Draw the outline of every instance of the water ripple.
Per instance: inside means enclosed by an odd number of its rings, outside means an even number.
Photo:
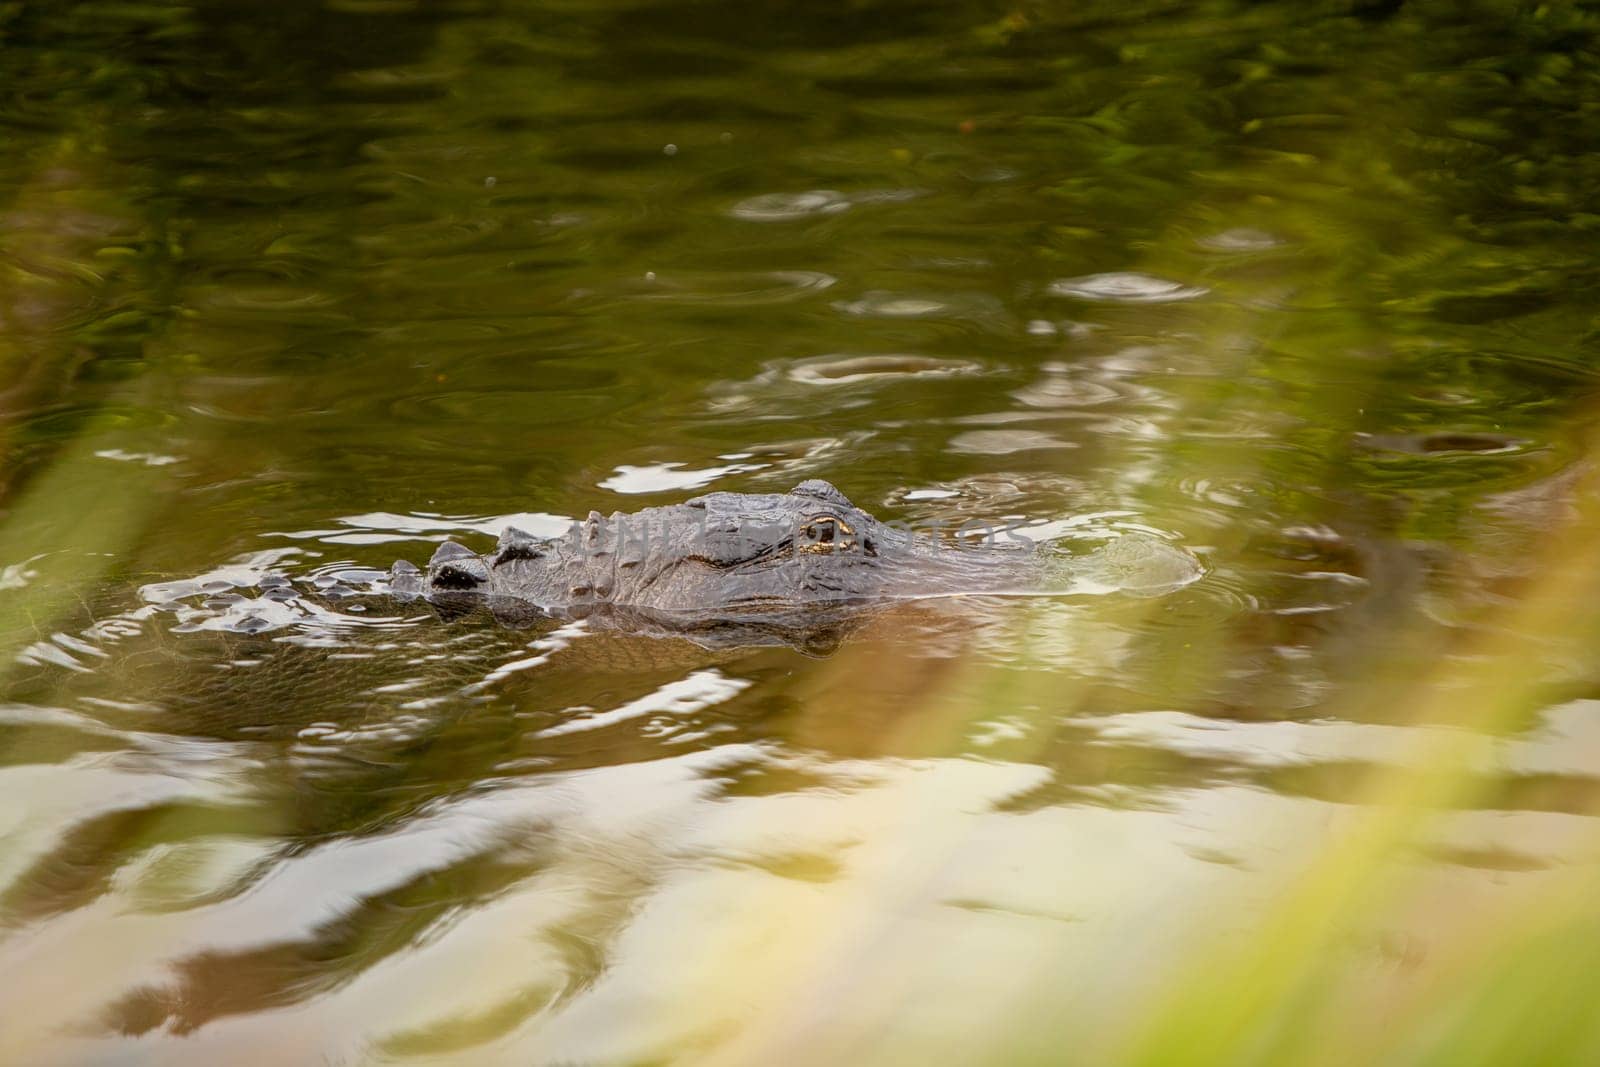
[[[797,193],[775,193],[758,195],[738,202],[727,212],[733,217],[748,221],[763,222],[783,222],[838,214],[858,204],[903,201],[923,195],[920,189],[887,189],[869,190],[848,194],[825,188]]]
[[[818,271],[794,271],[666,273],[650,272],[639,282],[628,287],[632,298],[654,302],[749,307],[788,303],[832,287],[838,281],[834,276]]]
[[[905,354],[866,355],[830,354],[796,362],[788,367],[786,374],[790,380],[814,386],[836,386],[883,379],[904,378],[939,378],[980,373],[984,367],[974,361]]]
[[[1288,242],[1263,230],[1245,227],[1240,227],[1219,232],[1199,239],[1197,243],[1200,247],[1209,251],[1224,253],[1243,253],[1264,251],[1281,247]]]
[[[950,452],[981,455],[1001,455],[1029,451],[1077,448],[1078,444],[1064,440],[1045,432],[1029,430],[984,430],[960,433],[950,439],[947,446]]]
[[[1138,304],[1176,302],[1196,299],[1207,294],[1209,289],[1132,272],[1111,272],[1057,280],[1049,285],[1048,290],[1051,294],[1091,301]]]
[[[738,463],[702,469],[682,469],[686,465],[680,461],[643,466],[618,465],[610,477],[598,483],[599,487],[623,494],[648,494],[701,488],[729,475],[764,469],[768,464]]]
[[[732,216],[749,221],[765,222],[784,221],[834,214],[847,210],[851,205],[850,199],[840,192],[823,189],[796,193],[778,193],[764,194],[748,198],[734,205],[728,212]]]

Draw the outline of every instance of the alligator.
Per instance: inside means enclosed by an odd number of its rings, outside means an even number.
[[[866,605],[964,595],[1049,595],[1116,590],[1142,596],[1168,592],[1196,580],[1203,570],[1193,556],[1154,537],[1129,534],[1087,555],[1068,557],[1019,533],[1014,526],[965,527],[951,536],[876,519],[827,482],[813,477],[786,493],[708,493],[678,504],[604,516],[595,511],[560,537],[539,537],[508,527],[490,552],[478,553],[455,541],[442,542],[424,570],[403,559],[389,569],[388,592],[403,598],[421,598],[448,612],[487,606],[503,622],[597,617],[625,629],[673,633],[706,643],[795,643],[848,628]]]
[[[1039,594],[1077,591],[1083,577],[1062,559],[1010,528],[942,538],[903,524],[880,522],[827,481],[812,478],[781,494],[708,493],[678,504],[604,516],[595,511],[560,538],[541,538],[507,527],[493,551],[481,555],[454,541],[443,542],[423,570],[404,560],[394,564],[388,581],[392,593],[457,608],[485,603],[501,618],[521,613],[560,618],[602,617],[682,631],[719,625],[805,627],[839,619],[858,606],[888,601],[972,594]],[[1156,542],[1176,580],[1158,579],[1165,590],[1187,583],[1200,573],[1191,556]]]
[[[1126,533],[1086,552],[1070,553],[1051,539],[1037,544],[1014,526],[945,528],[878,521],[826,481],[809,480],[782,494],[711,493],[674,505],[607,517],[594,512],[560,536],[539,538],[514,528],[504,528],[494,549],[482,555],[449,540],[438,547],[425,570],[403,560],[384,571],[342,562],[299,576],[277,569],[287,552],[266,551],[190,578],[147,583],[138,590],[144,606],[95,623],[77,643],[41,642],[24,656],[30,662],[61,662],[63,652],[137,631],[152,610],[174,613],[174,632],[209,631],[247,635],[292,631],[284,640],[337,643],[364,625],[387,627],[406,621],[405,616],[369,612],[368,597],[424,602],[445,619],[485,611],[514,628],[584,620],[584,628],[675,637],[712,649],[779,644],[825,653],[881,606],[965,596],[1049,596],[1116,593],[1141,597],[1167,594],[1200,578],[1203,569],[1193,555],[1149,533]],[[899,622],[957,617],[935,603],[925,611],[896,612]]]

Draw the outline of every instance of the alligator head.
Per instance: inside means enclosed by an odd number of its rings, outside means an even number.
[[[394,590],[444,602],[473,597],[510,598],[553,614],[581,614],[605,606],[648,613],[726,618],[868,599],[882,594],[903,560],[915,550],[910,532],[880,523],[825,480],[806,480],[786,494],[709,493],[679,504],[606,517],[594,512],[562,537],[542,539],[509,527],[493,551],[482,555],[451,541],[440,546],[424,571],[400,562],[390,574]]]

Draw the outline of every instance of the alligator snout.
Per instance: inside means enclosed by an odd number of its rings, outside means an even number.
[[[428,572],[431,588],[442,590],[471,590],[487,582],[489,578],[489,566],[483,559],[462,545],[447,541],[440,545],[430,560]]]

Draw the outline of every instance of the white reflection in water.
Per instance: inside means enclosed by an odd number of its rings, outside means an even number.
[[[537,737],[546,738],[576,732],[606,728],[642,716],[660,714],[676,716],[690,713],[726,701],[751,685],[747,680],[726,677],[716,669],[692,672],[688,677],[665,685],[653,692],[610,711],[577,714],[560,724],[541,731]]]
[[[1209,291],[1206,287],[1184,285],[1178,282],[1132,272],[1112,272],[1058,280],[1050,284],[1048,291],[1053,294],[1087,300],[1126,303],[1159,303],[1189,300],[1206,295]]]
[[[641,466],[618,465],[611,476],[599,483],[599,487],[623,494],[647,494],[700,488],[729,475],[764,469],[768,464],[737,463],[701,469],[682,469],[686,465],[680,461]]]

